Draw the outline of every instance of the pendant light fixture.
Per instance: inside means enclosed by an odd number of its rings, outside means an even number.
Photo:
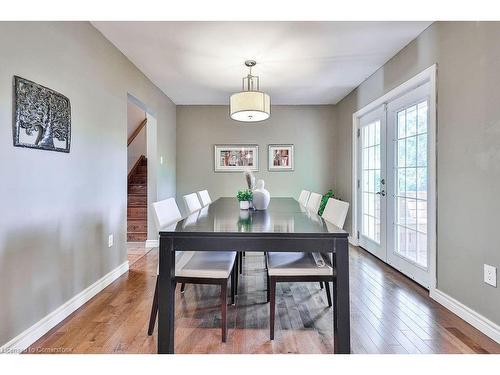
[[[268,94],[259,91],[259,77],[252,75],[252,67],[256,66],[256,61],[252,60],[246,60],[245,64],[249,69],[249,74],[242,79],[242,91],[231,95],[230,100],[230,117],[234,120],[242,122],[257,122],[265,120],[270,117],[270,111],[271,107],[270,98]]]

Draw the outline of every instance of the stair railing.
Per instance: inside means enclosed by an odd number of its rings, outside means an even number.
[[[147,119],[144,119],[141,123],[134,131],[128,139],[127,146],[128,147],[133,141],[141,131],[146,125],[147,123]]]

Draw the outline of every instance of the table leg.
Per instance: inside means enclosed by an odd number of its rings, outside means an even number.
[[[174,328],[175,306],[175,255],[173,239],[160,237],[159,256],[159,289],[158,302],[159,306],[158,323],[158,353],[163,354],[174,354]]]
[[[334,247],[333,254],[335,262],[335,266],[337,273],[337,280],[333,287],[336,289],[334,294],[335,298],[334,308],[337,312],[334,316],[334,332],[334,352],[337,354],[348,354],[351,352],[350,343],[350,311],[349,288],[349,255],[348,242],[347,238],[336,238],[334,241]]]

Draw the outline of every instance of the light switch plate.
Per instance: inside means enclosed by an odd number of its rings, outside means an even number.
[[[484,282],[492,286],[496,287],[497,285],[497,268],[493,266],[485,264],[484,265]]]
[[[163,156],[160,156],[160,163],[162,166],[163,162]]]
[[[112,247],[113,245],[114,240],[113,238],[113,234],[110,234],[108,238],[108,247]]]

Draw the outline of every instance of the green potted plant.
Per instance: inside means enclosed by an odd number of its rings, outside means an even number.
[[[327,203],[329,199],[334,197],[334,194],[332,189],[330,189],[327,193],[323,195],[318,212],[318,216],[319,214],[321,216],[323,213]]]
[[[249,209],[250,205],[250,201],[251,202],[253,198],[253,194],[251,190],[249,189],[245,189],[243,190],[239,190],[237,194],[237,198],[240,203],[240,209],[245,210],[245,209]]]

